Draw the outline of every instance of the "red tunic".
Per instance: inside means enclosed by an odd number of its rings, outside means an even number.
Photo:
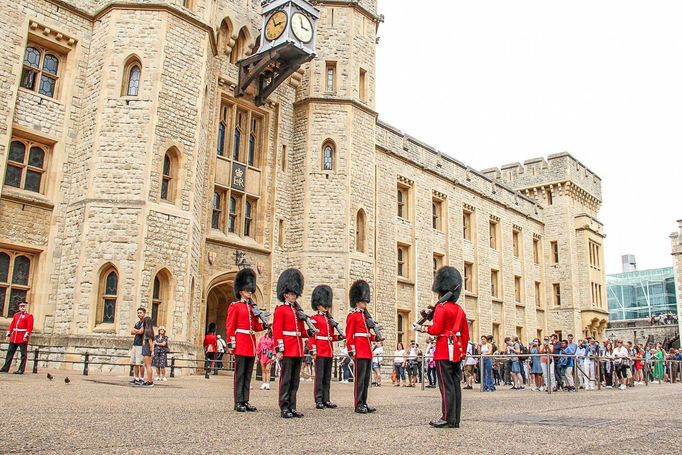
[[[352,310],[347,317],[346,322],[346,331],[348,350],[355,352],[355,357],[359,359],[371,359],[372,357],[371,343],[370,342],[375,340],[374,334],[373,336],[367,327],[364,312],[361,310]]]
[[[209,333],[205,335],[204,343],[203,344],[205,353],[206,352],[208,352],[208,346],[212,346],[212,352],[217,352],[217,339],[216,335],[212,333]]]
[[[255,333],[264,330],[261,320],[254,316],[252,308],[250,304],[240,300],[229,305],[226,320],[226,338],[233,348],[236,355],[252,357],[256,355],[256,338]]]
[[[436,345],[433,360],[449,360],[455,362],[461,361],[466,355],[466,347],[469,340],[469,333],[467,320],[464,310],[454,302],[449,301],[442,304],[438,304],[434,310],[433,323],[427,330],[430,335],[437,337],[436,341]],[[454,339],[452,358],[450,358],[450,353],[448,347],[448,339],[451,335]]]
[[[14,314],[13,319],[8,329],[8,335],[9,333],[11,343],[20,344],[28,343],[31,334],[33,329],[33,314],[18,312]]]
[[[311,317],[311,319],[319,331],[315,337],[311,337],[309,341],[310,348],[316,350],[316,355],[319,357],[329,358],[333,357],[334,351],[333,341],[334,342],[338,341],[338,335],[334,333],[334,328],[330,325],[328,317],[323,313],[319,313]]]
[[[308,338],[303,321],[298,320],[295,307],[285,303],[281,303],[274,310],[272,331],[276,346],[283,342],[284,348],[283,357],[305,357],[303,338]]]

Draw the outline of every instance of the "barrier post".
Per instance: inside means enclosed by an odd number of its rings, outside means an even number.
[[[573,373],[574,385],[575,391],[578,391],[580,388],[578,384],[578,359],[577,355],[573,355],[574,365],[573,369]]]
[[[424,391],[425,389],[425,385],[424,387],[426,372],[423,370],[426,365],[425,359],[425,355],[422,351],[421,360],[421,390]],[[461,366],[461,361],[460,364]]]
[[[172,356],[171,359],[170,373],[170,377],[173,378],[175,377],[175,360],[176,360],[174,356]]]
[[[34,353],[33,365],[32,372],[33,374],[37,374],[38,372],[38,364],[39,352],[39,348],[35,348]]]
[[[551,395],[552,391],[552,377],[554,373],[554,370],[552,362],[551,363],[552,358],[549,352],[549,350],[546,354],[547,358],[547,369],[548,373],[547,382],[547,390],[550,395]]]
[[[129,376],[132,377],[133,377],[133,366],[132,364],[130,365]]]
[[[479,360],[480,381],[480,385],[479,389],[482,393],[484,391],[485,375],[484,358],[484,354],[481,354]]]
[[[86,376],[90,375],[89,374],[89,352],[85,352],[84,357],[83,375]]]
[[[597,389],[601,391],[601,362],[599,356],[596,356],[596,359],[595,380],[597,384]]]

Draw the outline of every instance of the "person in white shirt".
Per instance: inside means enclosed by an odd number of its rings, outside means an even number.
[[[613,351],[614,364],[614,368],[620,384],[619,387],[620,390],[625,390],[626,388],[627,373],[628,363],[628,358],[629,354],[627,348],[623,344],[622,340],[616,340],[616,347]]]
[[[383,344],[380,340],[379,342],[375,343],[372,353],[373,353],[372,364],[372,368],[374,376],[374,382],[377,387],[381,387],[381,363],[383,360],[384,349],[383,348]]]
[[[466,385],[463,389],[473,389],[473,384],[474,370],[477,363],[477,359],[472,356],[476,355],[476,348],[473,342],[469,341],[467,346],[466,357],[464,364],[464,373],[465,377]]]
[[[394,386],[399,387],[401,384],[406,387],[405,364],[405,350],[402,343],[398,342],[396,346],[396,350],[394,352],[394,367],[395,377]]]
[[[217,375],[219,369],[222,369],[222,360],[227,347],[225,340],[224,340],[219,333],[217,336],[217,345],[216,360],[214,364],[214,375]]]

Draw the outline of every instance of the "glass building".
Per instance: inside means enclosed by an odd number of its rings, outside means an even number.
[[[673,267],[629,272],[611,275],[607,275],[608,304],[610,321],[630,319],[645,319],[662,314],[668,313],[677,314],[676,294]]]

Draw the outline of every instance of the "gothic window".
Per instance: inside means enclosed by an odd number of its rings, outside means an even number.
[[[242,27],[240,31],[237,39],[232,49],[230,56],[230,62],[233,64],[237,64],[237,62],[245,57],[248,46],[247,47],[248,39],[248,33],[246,27]]]
[[[38,193],[44,192],[44,186],[43,179],[46,169],[47,159],[49,147],[46,145],[22,139],[16,138],[11,142],[9,151],[4,184],[10,186]]]
[[[222,206],[223,197],[222,192],[218,191],[214,191],[212,205],[212,212],[211,227],[214,229],[220,229],[221,220]]]
[[[322,169],[326,171],[332,171],[334,168],[334,147],[331,142],[327,142],[323,145],[322,156]]]
[[[218,47],[220,54],[227,55],[229,50],[229,46],[233,29],[231,20],[229,18],[225,18],[221,23],[218,33]]]
[[[336,62],[327,62],[325,69],[326,69],[325,74],[325,86],[326,92],[330,93],[334,93],[336,90]]]
[[[124,74],[121,93],[122,96],[138,96],[140,87],[141,77],[141,68],[142,66],[140,61],[135,55],[128,58],[124,67]]]
[[[164,326],[166,325],[166,321],[170,291],[170,274],[165,268],[162,271],[158,272],[154,279],[152,293],[152,309],[151,316],[154,327]]]
[[[109,266],[104,269],[100,275],[96,321],[97,324],[113,324],[115,321],[118,292],[118,284],[119,278],[116,270],[113,266]]]
[[[357,213],[356,220],[356,251],[364,253],[368,252],[367,251],[366,238],[366,225],[365,214],[364,210],[360,209]]]
[[[253,225],[253,221],[255,216],[255,204],[256,206],[255,200],[247,199],[245,206],[244,229],[244,235],[249,237],[253,237],[254,231]]]
[[[43,95],[54,98],[56,94],[56,91],[59,78],[59,72],[60,66],[63,56],[50,50],[29,42],[24,54],[22,74],[20,84],[23,87],[29,90],[36,91]]]
[[[18,309],[18,303],[26,299],[29,292],[32,274],[31,265],[31,257],[23,253],[4,250],[0,250],[0,317],[4,317],[11,318]]]
[[[409,246],[405,245],[399,244],[397,248],[397,276],[404,278],[409,278]]]
[[[242,137],[243,125],[245,113],[238,111],[237,115],[237,119],[234,130],[233,146],[232,159],[235,161],[240,161],[241,137]]]
[[[171,159],[167,152],[164,157],[163,169],[162,173],[161,192],[161,199],[166,200],[170,200],[171,185],[172,181],[171,174]]]
[[[257,159],[258,156],[257,151],[259,148],[259,138],[261,126],[261,119],[253,114],[251,117],[251,126],[250,130],[247,163],[250,166],[258,166]]]
[[[237,200],[235,196],[230,197],[229,208],[228,232],[234,233],[236,231],[237,215]]]
[[[231,110],[228,106],[223,105],[221,108],[221,112],[219,125],[218,129],[217,152],[218,156],[224,156],[225,152],[227,139],[225,135],[228,128]]]

